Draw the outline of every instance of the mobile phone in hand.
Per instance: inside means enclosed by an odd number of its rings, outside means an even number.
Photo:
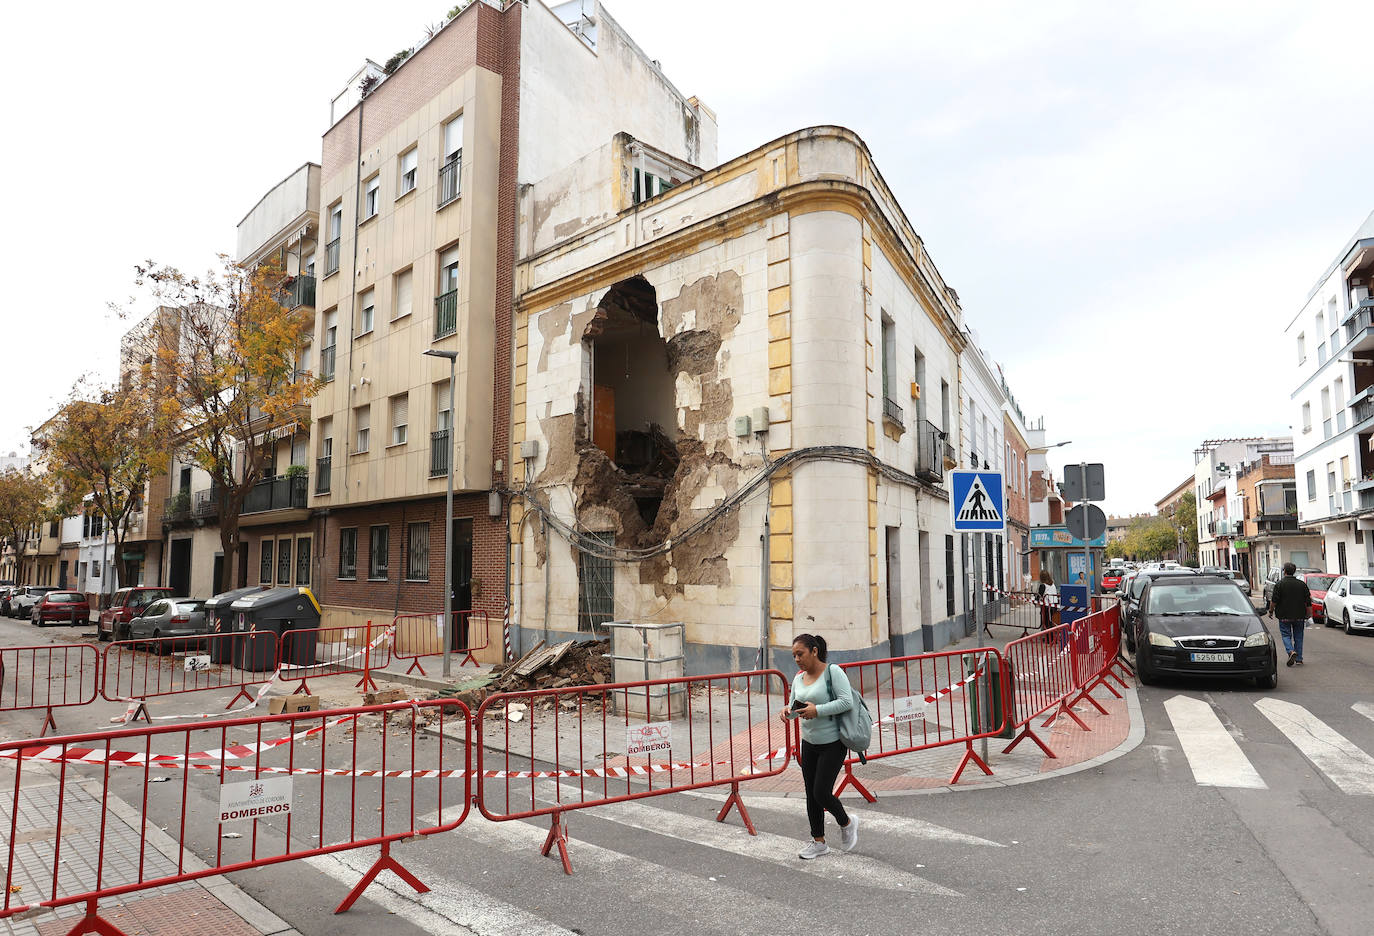
[[[806,703],[799,699],[793,699],[789,710],[785,716],[790,719],[800,718],[802,710],[806,707]]]

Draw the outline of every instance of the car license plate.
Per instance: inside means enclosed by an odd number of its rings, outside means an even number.
[[[1224,653],[1220,652],[1193,652],[1191,655],[1192,662],[1201,663],[1229,663],[1234,661],[1234,654],[1228,652]]]

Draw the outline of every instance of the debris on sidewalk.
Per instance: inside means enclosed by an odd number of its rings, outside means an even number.
[[[542,640],[514,662],[497,664],[488,674],[465,681],[438,692],[432,697],[458,699],[475,712],[489,694],[497,692],[514,692],[609,684],[612,680],[612,662],[603,655],[609,651],[609,640],[585,641],[571,639],[547,647]],[[504,710],[492,710],[491,717],[508,717]],[[571,696],[563,701],[564,707],[577,704]],[[553,700],[541,700],[541,707],[552,708]],[[511,705],[511,713],[524,710]],[[523,715],[509,719],[517,721]]]

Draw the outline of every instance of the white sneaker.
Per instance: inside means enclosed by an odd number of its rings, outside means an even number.
[[[799,858],[806,860],[813,859],[828,854],[830,850],[825,842],[818,842],[813,840],[804,847],[799,854]]]
[[[841,847],[843,851],[848,852],[852,851],[857,843],[857,817],[852,810],[849,814],[850,821],[848,825],[841,827]]]

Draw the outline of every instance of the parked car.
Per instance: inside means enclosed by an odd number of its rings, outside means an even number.
[[[1272,689],[1277,686],[1277,653],[1275,640],[1247,595],[1231,580],[1221,575],[1196,575],[1153,578],[1144,588],[1134,624],[1136,673],[1142,684],[1154,684],[1162,675],[1243,677],[1253,679],[1260,688]]]
[[[173,640],[157,642],[154,646],[155,653],[165,654],[175,650],[189,652],[204,647],[204,638],[208,632],[207,617],[204,599],[178,598],[165,598],[152,601],[139,616],[132,618],[128,625],[129,639],[134,641],[163,638],[196,638],[181,642]]]
[[[1262,589],[1264,605],[1266,609],[1271,606],[1273,589],[1282,576],[1282,567],[1271,570],[1265,578]],[[1296,570],[1296,575],[1300,577],[1312,573],[1322,573],[1320,569],[1301,567]]]
[[[28,586],[23,593],[11,599],[11,616],[18,618],[30,618],[32,607],[45,595],[57,590],[53,587],[39,586]]]
[[[1299,573],[1298,577],[1303,579],[1308,586],[1311,597],[1311,608],[1310,613],[1314,623],[1321,623],[1326,626],[1330,626],[1330,621],[1326,618],[1325,609],[1325,597],[1331,585],[1340,577],[1336,574],[1330,573]]]
[[[159,599],[176,597],[172,588],[158,586],[135,586],[119,589],[113,596],[109,607],[101,611],[97,628],[98,640],[105,641],[112,639],[128,639],[130,622],[139,615],[153,602]]]
[[[1374,578],[1347,576],[1340,576],[1329,587],[1324,599],[1326,619],[1342,626],[1347,634],[1363,631],[1374,631]]]
[[[1116,591],[1119,587],[1126,574],[1125,567],[1109,567],[1104,571],[1102,579],[1102,592],[1109,593]]]
[[[81,592],[54,590],[44,595],[31,609],[31,623],[40,627],[49,624],[89,625],[90,607],[87,598]]]
[[[19,592],[19,586],[10,586],[0,587],[0,614],[7,616],[10,614],[10,605],[11,597]]]
[[[1143,570],[1135,574],[1130,580],[1129,588],[1122,593],[1120,605],[1120,619],[1121,627],[1127,643],[1128,650],[1135,652],[1134,624],[1146,586],[1156,579],[1179,576],[1193,576],[1197,574],[1192,568],[1175,567],[1170,569],[1160,568]]]

